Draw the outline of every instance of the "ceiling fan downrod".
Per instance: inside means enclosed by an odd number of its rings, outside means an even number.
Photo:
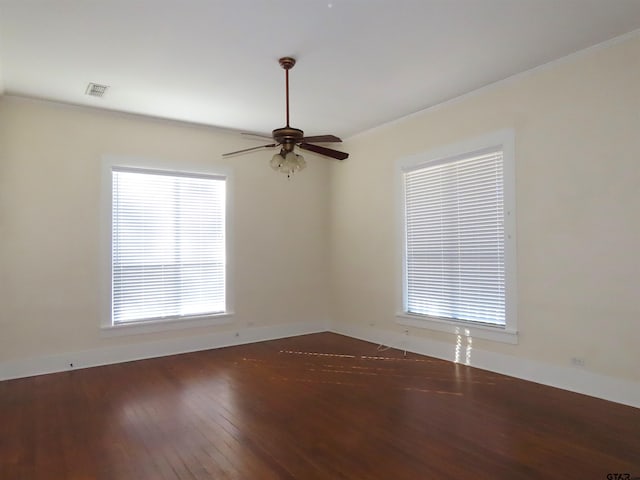
[[[290,126],[289,83],[289,70],[296,64],[296,60],[291,57],[283,57],[279,59],[280,66],[285,70],[285,83],[286,105],[286,126],[284,127],[273,130],[272,135],[275,140],[281,145],[281,154],[283,157],[289,152],[293,152],[295,145],[301,141],[304,136],[304,132],[301,130]]]
[[[289,70],[295,65],[296,61],[293,57],[283,57],[279,59],[280,66],[285,70],[286,95],[286,127],[290,126],[289,101]]]

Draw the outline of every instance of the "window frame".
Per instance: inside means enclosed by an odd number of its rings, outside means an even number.
[[[514,344],[518,343],[517,316],[516,224],[515,171],[515,133],[513,129],[504,129],[400,159],[396,166],[398,237],[398,259],[400,266],[399,271],[396,322],[401,325],[428,329],[470,337],[474,337]],[[407,232],[405,212],[406,193],[405,188],[405,172],[437,164],[458,160],[492,148],[502,148],[503,156],[504,232],[505,236],[504,249],[505,287],[505,325],[490,325],[477,322],[410,313],[407,310],[407,257],[406,253]]]
[[[104,155],[101,164],[101,231],[100,235],[101,245],[100,249],[101,299],[101,318],[100,323],[101,333],[106,336],[138,334],[226,324],[232,322],[234,300],[233,289],[233,267],[231,205],[233,183],[231,172],[226,168],[208,167],[186,161],[177,161],[132,157]],[[224,312],[175,318],[143,320],[114,324],[112,316],[112,229],[113,225],[112,218],[113,184],[112,173],[114,169],[143,172],[173,174],[177,176],[210,176],[225,179],[225,243],[226,257],[225,276],[226,308]]]

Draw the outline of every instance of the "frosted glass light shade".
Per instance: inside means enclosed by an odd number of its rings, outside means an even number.
[[[278,153],[274,154],[270,162],[270,165],[273,170],[278,171],[279,171],[281,163],[282,163],[284,159],[280,154],[281,153]]]
[[[276,171],[287,174],[288,177],[301,170],[307,166],[303,156],[292,152],[285,153],[283,150],[273,156],[270,162],[271,167]]]

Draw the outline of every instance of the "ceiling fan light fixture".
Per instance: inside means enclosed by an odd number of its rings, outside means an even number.
[[[272,169],[279,172],[287,174],[287,177],[291,177],[295,173],[306,168],[306,162],[303,156],[292,152],[286,152],[283,148],[281,151],[273,156],[270,162]]]

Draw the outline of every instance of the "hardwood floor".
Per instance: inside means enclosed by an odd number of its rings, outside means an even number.
[[[629,473],[629,478],[640,477],[640,410],[452,363],[394,350],[377,351],[378,346],[334,334],[323,333],[229,348],[0,382],[0,479],[88,480],[262,479],[564,479],[608,479],[608,473]]]

